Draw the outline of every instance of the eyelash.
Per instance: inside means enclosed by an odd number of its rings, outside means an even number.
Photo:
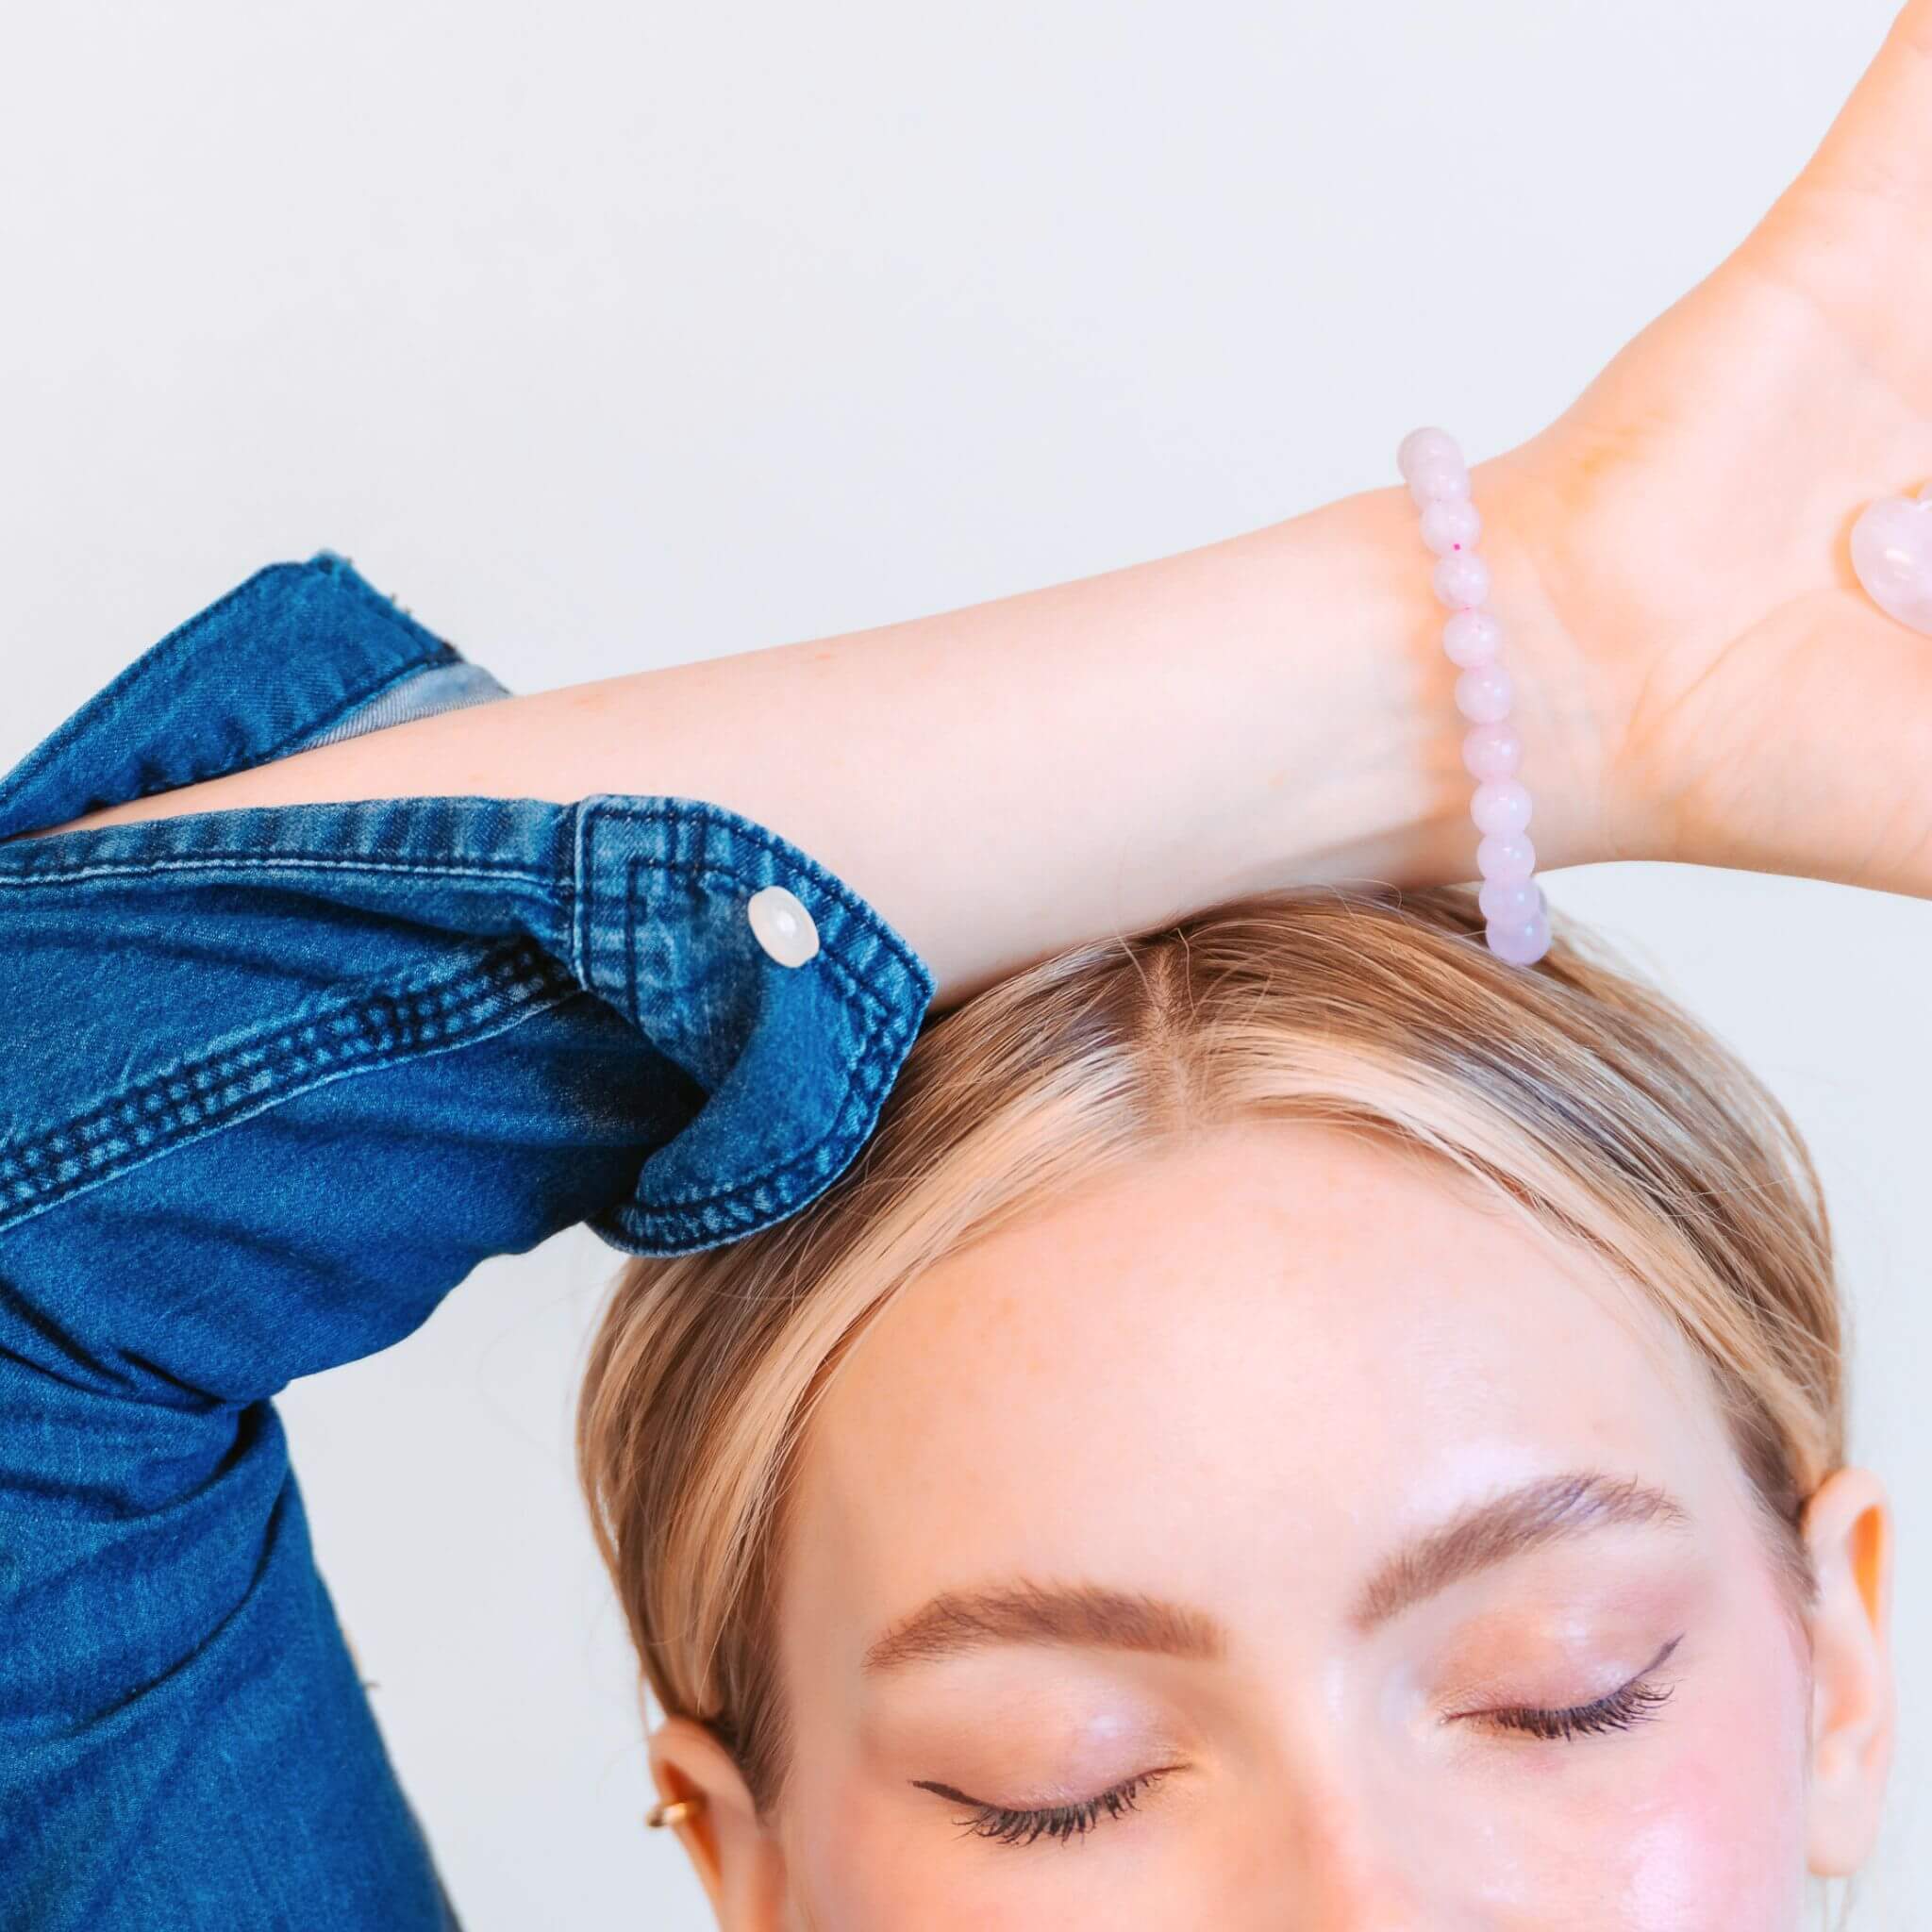
[[[1557,1741],[1625,1728],[1656,1716],[1672,1696],[1674,1686],[1656,1687],[1644,1681],[1658,1665],[1655,1664],[1622,1688],[1593,1702],[1562,1709],[1521,1707],[1485,1713],[1490,1721],[1505,1728],[1520,1730],[1544,1740]],[[1675,1640],[1663,1655],[1675,1647]]]
[[[972,1807],[974,1816],[963,1823],[969,1834],[1009,1844],[1027,1843],[1043,1835],[1063,1840],[1086,1834],[1105,1811],[1109,1817],[1133,1808],[1139,1793],[1168,1774],[1174,1767],[1165,1767],[1131,1777],[1091,1799],[1073,1804],[1028,1809],[1018,1809],[983,1804],[947,1787],[918,1779],[915,1783]]]
[[[973,1816],[964,1823],[969,1834],[1005,1844],[1029,1843],[1042,1836],[1065,1840],[1091,1831],[1104,1811],[1110,1818],[1133,1808],[1138,1795],[1177,1767],[1165,1767],[1132,1777],[1090,1799],[1074,1804],[1036,1808],[1012,1808],[983,1804],[947,1787],[922,1780],[914,1782],[972,1807]],[[1682,1640],[1674,1639],[1645,1671],[1613,1692],[1585,1705],[1556,1709],[1525,1706],[1483,1713],[1491,1724],[1558,1742],[1626,1728],[1655,1717],[1672,1696],[1674,1686],[1656,1687],[1646,1681]]]

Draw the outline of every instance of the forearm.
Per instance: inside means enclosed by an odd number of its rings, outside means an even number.
[[[781,831],[870,900],[928,961],[942,1008],[1027,962],[1078,941],[1142,926],[1259,886],[1374,881],[1407,888],[1474,876],[1462,733],[1415,510],[1401,487],[1358,493],[1277,524],[1173,556],[950,611],[861,631],[563,687],[403,724],[76,820],[86,825],[183,810],[435,793],[539,797],[565,804],[594,792],[658,793],[711,801]],[[1486,539],[1508,661],[1533,699],[1529,664],[1549,659],[1530,571]],[[1562,772],[1539,766],[1529,713],[1524,775],[1538,804],[1532,830],[1543,869],[1591,857]]]

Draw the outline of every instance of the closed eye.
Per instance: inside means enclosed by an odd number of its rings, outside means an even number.
[[[1135,1808],[1140,1795],[1183,1766],[1170,1765],[1136,1774],[1086,1800],[1042,1807],[1004,1807],[978,1800],[948,1785],[931,1780],[912,1780],[916,1786],[968,1807],[968,1816],[960,1822],[966,1834],[1004,1844],[1029,1844],[1043,1837],[1064,1842],[1084,1836],[1104,1819],[1115,1819]],[[1682,1641],[1682,1633],[1666,1644],[1647,1667],[1619,1689],[1589,1703],[1565,1707],[1518,1707],[1464,1714],[1494,1726],[1555,1741],[1565,1741],[1627,1728],[1657,1715],[1675,1689],[1648,1681]]]
[[[1042,1836],[1064,1840],[1086,1835],[1103,1817],[1112,1818],[1133,1808],[1140,1794],[1182,1766],[1165,1766],[1134,1775],[1084,1801],[1044,1807],[1011,1807],[987,1804],[946,1785],[927,1780],[912,1780],[916,1786],[969,1807],[970,1816],[961,1822],[966,1834],[1009,1844],[1029,1843]]]
[[[1553,1740],[1563,1740],[1628,1727],[1657,1715],[1672,1696],[1674,1687],[1653,1685],[1649,1680],[1682,1641],[1682,1633],[1666,1644],[1647,1667],[1619,1689],[1589,1703],[1568,1707],[1518,1707],[1470,1714],[1491,1724]]]

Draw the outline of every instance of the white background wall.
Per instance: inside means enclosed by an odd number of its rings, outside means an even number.
[[[1391,480],[1395,442],[1418,422],[1449,425],[1475,460],[1518,441],[1560,410],[1622,342],[1729,252],[1801,165],[1884,36],[1891,0],[1361,0],[790,5],[178,4],[144,9],[71,1],[8,11],[0,35],[0,760],[9,764],[149,643],[265,562],[332,547],[518,692],[923,614],[1173,552]],[[327,1576],[470,1932],[710,1925],[674,1835],[641,1828],[649,1790],[630,1657],[571,1481],[568,1437],[579,1358],[616,1254],[581,1229],[480,1270],[414,1338],[382,1357],[296,1386],[282,1401]],[[1636,864],[1556,874],[1552,900],[1602,924],[1760,1070],[1807,1131],[1832,1193],[1857,1324],[1855,1454],[1891,1479],[1904,1540],[1895,1599],[1904,1730],[1887,1850],[1860,1914],[1889,1928],[1932,1890],[1929,1783],[1932,1441],[1917,1385],[1931,1338],[1925,1190],[1932,904],[1788,878]]]

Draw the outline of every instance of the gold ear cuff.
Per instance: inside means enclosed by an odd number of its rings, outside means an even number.
[[[702,1809],[705,1800],[700,1796],[657,1802],[645,1815],[646,1825],[654,1827],[672,1824],[689,1819]]]

